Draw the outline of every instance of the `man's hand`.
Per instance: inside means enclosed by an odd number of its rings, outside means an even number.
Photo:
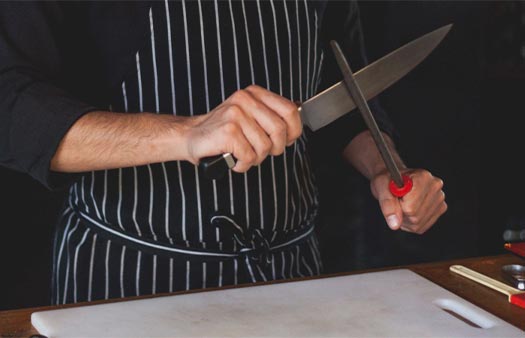
[[[59,172],[79,172],[119,168],[186,159],[196,165],[202,157],[231,153],[239,160],[233,170],[240,172],[247,171],[250,167],[261,163],[268,154],[277,155],[283,153],[285,146],[293,143],[302,134],[302,125],[297,106],[292,102],[278,95],[260,87],[253,85],[245,89],[237,91],[224,102],[208,114],[190,117],[176,116],[170,114],[140,113],[127,114],[102,111],[89,112],[76,121],[63,138],[50,163],[51,170]]]
[[[404,170],[404,174],[407,174],[413,180],[413,186],[411,191],[400,199],[392,195],[389,189],[390,176],[386,170],[382,172],[371,179],[371,189],[373,194],[379,202],[383,214],[389,226],[393,230],[402,230],[419,234],[426,232],[447,209],[447,205],[445,201],[445,195],[443,191],[443,181],[424,169],[415,169],[413,170]]]
[[[391,178],[369,131],[364,131],[355,137],[345,149],[343,155],[347,161],[353,165],[357,170],[370,180],[372,193],[379,202],[384,217],[391,229],[396,230],[400,229],[406,231],[421,234],[428,230],[447,209],[443,187],[443,181],[424,169],[407,169],[396,150],[392,140],[387,134],[383,135],[395,161],[402,172],[410,177],[414,183],[410,192],[400,199],[392,195],[389,188]]]
[[[201,158],[226,153],[232,153],[237,162],[233,170],[237,172],[245,172],[252,166],[260,164],[269,154],[276,156],[282,154],[286,146],[291,144],[302,134],[302,124],[296,104],[259,86],[253,85],[236,92],[220,105],[207,114],[193,117],[186,132],[187,158],[190,162],[197,164]]]

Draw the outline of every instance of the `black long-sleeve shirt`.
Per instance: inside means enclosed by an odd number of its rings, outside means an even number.
[[[144,44],[148,31],[147,13],[149,2],[62,2],[58,1],[20,2],[0,2],[0,165],[27,173],[48,187],[53,187],[52,178],[65,175],[50,174],[49,165],[61,139],[76,120],[84,114],[95,109],[107,109],[112,91],[119,87],[125,75],[133,68],[135,51]],[[366,64],[356,3],[350,2],[328,2],[320,1],[314,3],[320,14],[320,42],[325,50],[329,51],[327,40],[337,39],[347,54],[353,68],[357,70]],[[320,135],[336,140],[339,149],[350,141],[353,136],[365,128],[357,113],[320,131]],[[325,88],[340,80],[340,75],[331,53],[326,52],[319,89]],[[378,123],[383,130],[391,133],[393,129],[383,111],[372,101]]]
[[[335,156],[365,127],[360,115],[355,111],[313,134],[302,136],[280,156],[270,156],[260,165],[243,174],[230,173],[227,178],[215,181],[207,180],[197,168],[185,160],[70,175],[50,173],[49,163],[62,137],[80,116],[95,109],[129,113],[145,111],[186,116],[208,112],[236,90],[255,83],[295,101],[303,101],[342,78],[327,43],[332,39],[338,40],[356,70],[366,65],[356,3],[314,2],[304,0],[292,2],[268,1],[72,2],[0,3],[0,164],[28,173],[50,188],[70,182],[70,192],[59,221],[54,253],[54,287],[56,303],[177,290],[250,281],[283,278],[320,273],[321,265],[313,231],[318,207],[317,190],[309,154],[311,144],[316,143]],[[385,131],[391,130],[383,112],[375,109],[379,123]]]

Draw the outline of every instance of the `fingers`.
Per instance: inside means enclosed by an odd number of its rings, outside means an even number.
[[[417,224],[402,225],[401,229],[405,231],[420,234],[422,234],[429,230],[435,223],[437,219],[447,211],[448,207],[447,202],[442,202],[444,203],[437,204],[433,206],[434,208],[431,213],[428,214],[430,218]]]
[[[432,179],[432,175],[427,171],[415,171],[410,173],[410,177],[413,183],[413,187],[409,194],[405,195],[402,199],[402,206],[404,214],[407,216],[407,220],[413,223],[417,223],[421,221],[420,216],[420,211],[424,209],[428,205],[429,201],[427,200],[428,190],[430,188],[427,182]]]
[[[263,103],[279,116],[285,123],[286,129],[286,144],[289,145],[295,141],[302,133],[302,123],[297,105],[293,102],[277,94],[256,85],[252,85],[246,88],[246,90]]]
[[[445,199],[445,195],[443,191],[443,181],[439,178],[432,176],[428,171],[419,169],[411,172],[411,177],[414,183],[414,189],[401,200],[401,205],[404,216],[404,220],[401,228],[403,230],[420,234],[426,232],[448,208]]]
[[[269,153],[276,156],[282,154],[287,143],[287,129],[286,122],[273,110],[248,90],[242,90],[235,93],[230,99],[231,103],[238,105],[245,113],[253,118],[258,124],[260,129],[266,133],[271,141]]]
[[[272,146],[272,142],[264,131],[251,116],[247,114],[239,107],[235,105],[230,105],[225,114],[228,120],[224,132],[226,133],[225,138],[230,139],[231,144],[229,152],[232,152],[237,161],[234,171],[241,172],[248,170],[251,166],[260,164],[267,156]]]
[[[231,138],[231,150],[224,151],[232,153],[237,160],[235,166],[231,169],[236,172],[245,172],[249,170],[251,166],[255,165],[257,160],[257,156],[256,152],[246,138],[240,126],[233,123],[224,129],[227,134],[226,138],[227,137]]]
[[[440,208],[446,207],[445,198],[445,193],[441,190],[432,191],[432,189],[429,189],[418,211],[414,216],[406,217],[407,223],[413,226],[420,227],[426,227],[430,220],[436,213],[440,213]]]
[[[302,134],[302,126],[297,107],[294,103],[261,87],[253,85],[247,88],[236,92],[220,105],[200,118],[195,118],[192,124],[188,122],[189,131],[185,132],[188,151],[188,160],[195,164],[203,157],[217,155],[223,153],[232,153],[237,162],[233,170],[237,172],[244,172],[254,165],[260,165],[269,154],[277,156],[283,153],[286,145],[296,140]]]

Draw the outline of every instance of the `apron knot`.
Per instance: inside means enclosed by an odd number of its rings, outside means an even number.
[[[248,256],[253,261],[264,266],[266,266],[271,263],[271,253],[270,242],[264,235],[260,229],[247,229],[239,225],[233,217],[224,215],[216,215],[211,217],[210,221],[212,225],[228,233],[230,233],[238,247],[239,252]]]

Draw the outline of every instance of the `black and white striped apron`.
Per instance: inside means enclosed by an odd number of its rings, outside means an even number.
[[[317,209],[317,192],[307,151],[307,135],[303,135],[280,156],[271,156],[245,174],[232,173],[220,180],[208,180],[191,162],[179,161],[86,173],[73,184],[57,230],[54,249],[53,300],[56,304],[149,294],[314,275],[323,271],[317,241],[313,232]],[[113,96],[111,110],[119,112],[154,112],[188,116],[207,113],[237,90],[255,83],[292,100],[302,101],[316,93],[323,57],[318,41],[318,16],[312,4],[304,0],[292,1],[211,1],[153,2],[149,14],[149,31],[143,47],[136,52],[136,63]]]

